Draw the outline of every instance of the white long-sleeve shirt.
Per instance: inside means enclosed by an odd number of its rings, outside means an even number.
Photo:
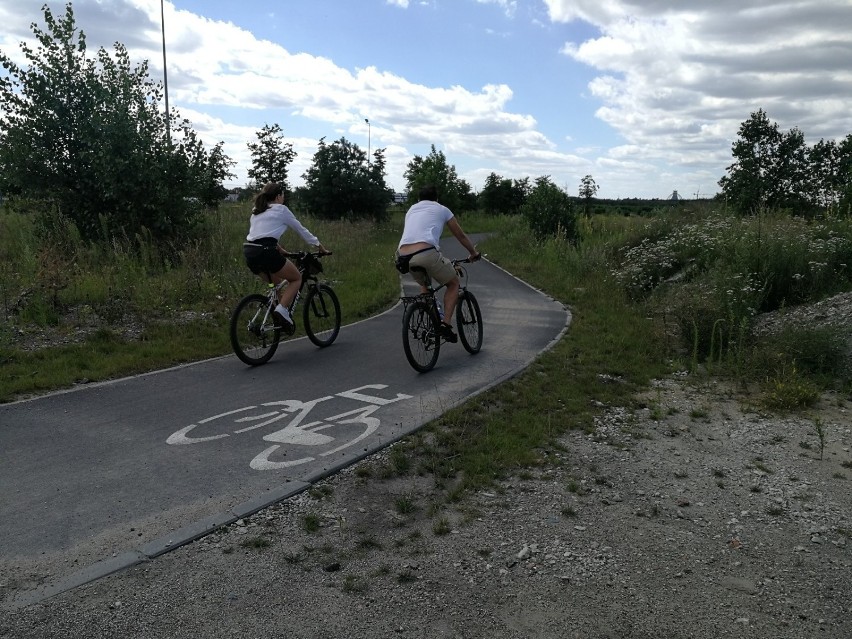
[[[293,229],[304,241],[313,246],[319,246],[321,241],[299,222],[289,208],[283,204],[273,203],[267,210],[259,214],[252,214],[250,218],[250,228],[245,240],[254,241],[268,237],[280,240],[281,236],[289,229]]]

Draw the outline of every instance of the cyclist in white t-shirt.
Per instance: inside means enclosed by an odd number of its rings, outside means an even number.
[[[432,278],[442,285],[446,285],[444,297],[444,318],[441,328],[442,335],[447,341],[456,342],[458,338],[452,327],[452,319],[458,299],[459,283],[458,276],[450,260],[441,255],[439,243],[444,227],[447,226],[455,237],[469,253],[469,260],[474,261],[480,259],[481,255],[459,224],[451,210],[437,202],[437,188],[430,184],[420,189],[418,202],[409,208],[406,214],[403,233],[397,251],[398,255],[410,255],[409,267],[420,267],[426,271],[425,278],[419,269],[410,271],[424,293]]]

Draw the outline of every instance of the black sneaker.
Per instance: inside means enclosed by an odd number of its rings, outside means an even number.
[[[455,343],[458,341],[458,337],[450,325],[442,322],[439,331],[440,336],[446,341],[451,343]]]

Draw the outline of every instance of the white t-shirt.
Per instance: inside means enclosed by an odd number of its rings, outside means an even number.
[[[403,233],[399,246],[421,242],[426,242],[439,249],[440,237],[446,223],[455,216],[450,209],[432,200],[421,200],[409,208],[406,214]]]
[[[278,239],[290,228],[297,232],[304,241],[313,246],[320,246],[320,241],[313,234],[298,221],[292,212],[287,206],[277,203],[272,203],[268,209],[260,214],[250,216],[250,228],[246,240],[253,241],[267,237]]]

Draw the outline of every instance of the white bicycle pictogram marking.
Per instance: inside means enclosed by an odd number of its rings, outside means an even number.
[[[381,397],[363,392],[369,390],[383,390],[389,387],[384,384],[369,384],[357,388],[307,401],[295,400],[273,401],[232,410],[200,420],[173,433],[165,441],[170,445],[187,445],[205,443],[262,428],[290,418],[282,428],[266,435],[262,439],[273,444],[262,451],[251,460],[250,467],[256,470],[270,470],[286,468],[306,463],[336,453],[361,441],[376,431],[380,425],[380,420],[372,415],[383,406],[413,397],[399,392],[393,398]],[[335,437],[323,431],[338,430],[351,431],[350,425],[360,425],[353,436],[327,450],[293,460],[277,461],[270,458],[284,446],[327,446],[336,443]],[[305,422],[306,417],[319,405],[335,398],[343,398],[367,404],[363,406],[314,421]],[[229,429],[237,426],[234,430],[211,435],[195,436],[196,432],[212,424],[216,427]],[[225,422],[232,425],[225,428]]]

